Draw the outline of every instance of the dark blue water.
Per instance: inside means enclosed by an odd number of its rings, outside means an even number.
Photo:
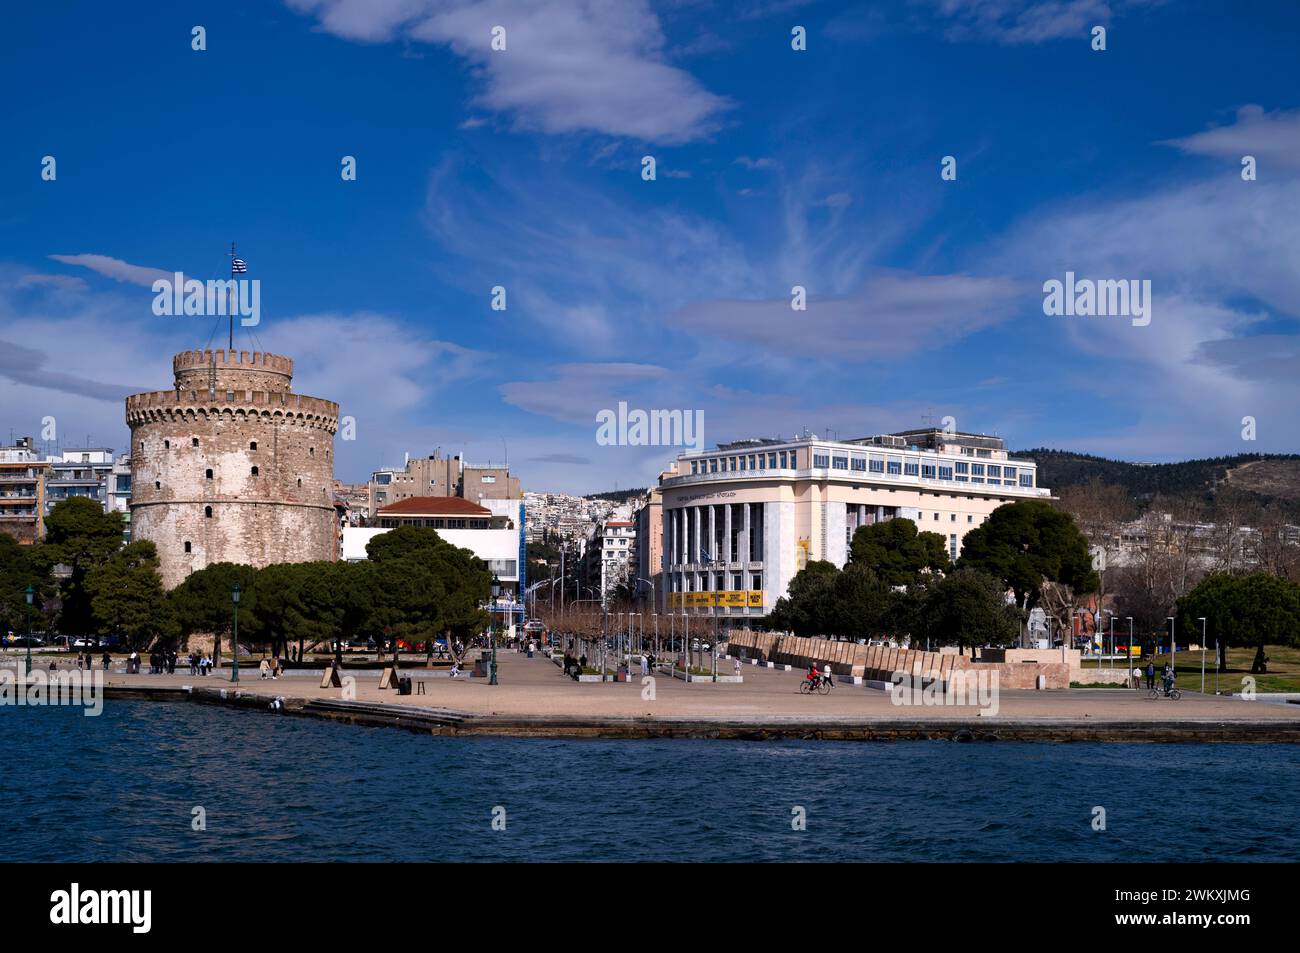
[[[925,861],[1293,860],[1300,852],[1300,752],[1293,746],[1257,745],[986,744],[450,739],[177,703],[110,701],[99,718],[84,718],[77,709],[0,708],[0,860],[80,861],[645,860],[714,861],[834,860]],[[195,806],[206,809],[206,832],[190,829]],[[1106,808],[1106,831],[1092,830],[1093,807]],[[792,830],[793,807],[806,810],[807,830]],[[505,808],[505,831],[492,830],[493,809]]]

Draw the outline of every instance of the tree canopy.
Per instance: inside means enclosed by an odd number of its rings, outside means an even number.
[[[984,524],[965,534],[959,568],[974,568],[993,576],[1014,592],[1018,608],[1027,612],[1038,606],[1044,583],[1054,582],[1069,586],[1076,594],[1095,591],[1100,582],[1093,569],[1087,543],[1070,515],[1041,500],[1023,500],[997,507]]]
[[[869,570],[886,586],[906,586],[918,582],[923,573],[944,573],[950,568],[950,561],[943,536],[932,532],[919,532],[915,523],[907,518],[896,518],[857,528],[851,540],[850,557],[852,564]]]

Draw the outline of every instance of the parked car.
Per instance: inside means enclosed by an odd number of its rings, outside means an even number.
[[[72,644],[73,648],[84,649],[95,649],[100,647],[100,642],[98,638],[91,636],[82,636],[75,639]]]
[[[46,641],[40,636],[34,635],[30,636],[24,635],[16,635],[7,643],[14,646],[25,647],[29,645],[32,647],[41,647],[46,645]]]

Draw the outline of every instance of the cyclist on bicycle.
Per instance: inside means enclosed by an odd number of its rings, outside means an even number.
[[[1167,696],[1173,687],[1175,678],[1172,668],[1167,665],[1164,672],[1163,683],[1164,692]]]
[[[814,688],[817,686],[819,675],[815,662],[810,664],[810,667],[806,677]]]

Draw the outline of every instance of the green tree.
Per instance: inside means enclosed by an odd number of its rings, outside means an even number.
[[[769,623],[773,628],[786,629],[800,636],[826,634],[829,621],[826,610],[839,572],[833,564],[827,561],[811,560],[793,577],[787,589],[787,595],[780,597],[769,616]]]
[[[1179,632],[1201,634],[1201,617],[1206,619],[1206,640],[1218,642],[1220,670],[1226,669],[1226,647],[1255,647],[1256,652],[1251,669],[1252,674],[1264,674],[1267,670],[1264,648],[1266,644],[1300,645],[1300,586],[1288,580],[1262,573],[1240,576],[1217,573],[1206,577],[1189,593],[1177,601],[1176,625]]]
[[[44,599],[55,591],[48,567],[40,558],[37,546],[23,545],[7,534],[0,533],[0,636],[10,631],[26,633],[27,609],[25,590],[30,585],[34,590],[31,616],[33,629],[45,630],[47,622],[43,609]]]
[[[255,583],[258,570],[251,566],[226,562],[212,564],[192,573],[170,593],[169,597],[181,634],[187,637],[195,633],[211,633],[214,638],[214,660],[220,661],[222,637],[230,635],[233,625],[233,609],[232,590],[237,583],[241,589],[240,616],[241,628],[255,634],[261,630],[257,616],[257,594]]]
[[[917,637],[938,644],[958,644],[964,654],[965,648],[985,645],[1002,646],[1012,644],[1019,636],[1019,616],[1015,607],[1008,604],[1005,597],[1006,588],[998,578],[970,568],[960,568],[932,585],[925,594],[917,618]]]
[[[484,562],[469,551],[447,543],[432,528],[402,527],[373,537],[366,547],[375,583],[370,587],[374,600],[374,618],[393,642],[394,656],[396,662],[396,638],[429,644],[440,634],[465,636],[485,625],[488,617],[480,607],[490,599],[492,575]]]
[[[137,540],[114,553],[102,564],[90,570],[85,578],[85,589],[90,599],[95,621],[94,631],[121,634],[130,649],[146,649],[156,640],[169,641],[175,639],[179,629],[162,585],[156,548],[152,542]]]
[[[94,614],[86,587],[87,576],[93,569],[104,564],[123,545],[123,526],[120,512],[105,513],[100,504],[86,497],[72,497],[55,504],[46,520],[46,537],[38,555],[50,566],[59,564],[68,568],[69,574],[60,587],[61,606],[58,625],[61,631],[72,634],[90,634],[94,624]]]
[[[1025,500],[1003,505],[994,510],[987,522],[965,534],[959,567],[976,569],[996,577],[1015,593],[1017,605],[1024,614],[1036,607],[1041,599],[1043,584],[1053,582],[1069,586],[1075,594],[1095,591],[1100,583],[1093,570],[1087,542],[1070,515],[1041,500]]]
[[[885,586],[905,586],[917,583],[924,572],[941,573],[950,570],[950,562],[944,538],[940,534],[929,532],[919,532],[915,523],[908,518],[897,518],[857,528],[852,538],[850,549],[851,564],[870,569]]]

